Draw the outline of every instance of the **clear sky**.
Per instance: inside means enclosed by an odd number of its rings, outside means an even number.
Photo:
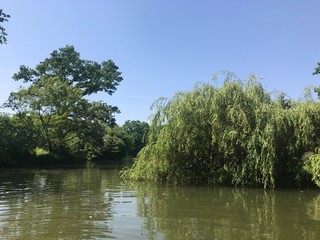
[[[111,96],[101,94],[95,98],[119,107],[122,113],[116,116],[118,124],[123,124],[125,120],[147,120],[150,113],[149,108],[153,101],[162,96],[170,98],[175,92],[192,90],[194,83],[199,81],[210,82],[212,74],[222,70],[230,70],[243,80],[250,73],[254,73],[263,78],[261,82],[269,91],[282,90],[294,99],[300,97],[304,87],[311,85],[320,85],[320,76],[313,76],[312,73],[320,60],[320,0],[89,0],[0,0],[0,9],[11,16],[8,22],[3,24],[8,34],[8,43],[0,46],[0,104],[6,101],[10,92],[15,91],[23,83],[12,81],[12,75],[18,71],[20,65],[34,66],[49,56],[52,51],[67,45],[74,45],[81,58],[100,62],[111,58],[119,68],[124,79],[120,84],[117,91]]]

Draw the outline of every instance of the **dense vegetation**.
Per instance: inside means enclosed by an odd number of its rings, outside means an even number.
[[[313,154],[310,154],[307,160],[307,163],[304,168],[307,171],[312,175],[312,179],[320,188],[320,146],[319,143],[317,149],[316,147]],[[317,65],[318,65],[315,69],[314,75],[320,74],[320,62],[318,62]],[[315,90],[318,96],[318,99],[320,99],[320,87],[316,87]]]
[[[183,183],[197,181],[209,183],[214,183],[271,187],[285,183],[299,185],[307,183],[312,179],[319,184],[320,180],[319,155],[312,153],[320,143],[320,104],[309,99],[305,101],[293,101],[280,94],[273,100],[271,94],[264,89],[254,76],[250,76],[248,80],[244,82],[232,79],[232,75],[228,74],[227,79],[221,88],[208,84],[199,84],[190,92],[179,92],[170,100],[160,99],[154,103],[155,112],[150,127],[148,143],[139,154],[132,168],[125,171],[122,176],[138,180],[145,179],[158,181]]]
[[[88,160],[97,161],[101,161],[114,164],[123,164],[125,160],[131,160],[146,142],[149,124],[139,121],[127,121],[121,127],[116,124],[110,126],[104,122],[99,126],[102,132],[96,132],[92,131],[89,135],[82,139],[76,138],[57,149],[51,152],[45,145],[41,144],[42,140],[37,133],[40,131],[32,122],[29,117],[29,122],[21,120],[20,114],[15,114],[11,116],[4,114],[0,114],[0,167],[17,166],[41,166],[68,164],[78,164]],[[134,126],[134,130],[128,129],[128,126]],[[82,129],[81,131],[89,132],[89,130]]]
[[[52,52],[50,56],[40,63],[33,69],[25,66],[21,66],[19,72],[13,75],[15,81],[23,80],[27,87],[20,88],[17,92],[12,92],[4,106],[10,108],[16,112],[12,117],[5,115],[0,116],[1,141],[0,146],[0,165],[28,165],[34,161],[46,164],[53,163],[79,162],[87,160],[121,159],[127,157],[133,157],[141,148],[144,144],[144,140],[148,130],[148,124],[138,121],[127,121],[122,128],[116,125],[114,114],[119,112],[118,108],[101,101],[90,101],[87,96],[101,92],[105,92],[111,95],[116,91],[118,85],[122,80],[121,74],[114,62],[110,60],[100,63],[81,59],[79,53],[75,51],[74,46],[68,46]]]

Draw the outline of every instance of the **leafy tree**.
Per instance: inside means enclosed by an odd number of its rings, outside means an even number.
[[[11,117],[7,115],[0,115],[0,165],[9,166],[7,165],[25,164],[26,160],[31,157],[33,150],[36,145],[36,140],[31,122],[29,117],[25,122],[19,121],[19,117],[15,116]]]
[[[226,81],[220,89],[208,84],[197,85],[193,91],[177,93],[172,99],[168,100],[161,99],[155,102],[156,111],[151,121],[148,144],[139,152],[132,168],[123,172],[123,177],[170,182],[184,182],[199,181],[209,183],[218,183],[238,185],[261,185],[265,187],[273,187],[277,184],[281,184],[284,180],[298,185],[309,182],[310,178],[305,171],[305,153],[315,148],[320,142],[320,105],[316,103],[294,103],[282,97],[273,101],[270,95],[252,75],[245,83],[238,81]],[[319,179],[319,172],[315,171],[313,166],[313,172],[318,175],[313,179]]]
[[[139,121],[130,121],[128,120],[123,124],[122,129],[127,132],[131,139],[132,144],[133,145],[129,146],[128,155],[132,157],[135,157],[140,150],[147,144],[147,137],[149,129],[149,127],[148,123]]]
[[[93,145],[95,149],[95,159],[105,161],[113,161],[115,160],[119,161],[132,158],[136,156],[136,155],[146,143],[149,125],[147,123],[138,121],[126,121],[123,126],[113,125],[106,126],[104,129],[97,130],[91,132],[96,136],[102,134],[103,142],[101,145],[101,141],[94,144]],[[101,140],[101,136],[98,138]]]
[[[5,44],[7,41],[6,35],[7,36],[6,30],[2,25],[1,23],[0,28],[0,44]],[[0,23],[7,22],[10,17],[10,15],[4,13],[2,8],[1,10],[0,8]]]
[[[116,125],[116,126],[111,127],[107,128],[105,133],[104,140],[104,146],[102,150],[101,160],[120,160],[128,156],[128,148],[129,146],[129,149],[132,144],[132,140],[126,131],[122,128]]]
[[[64,141],[67,137],[71,130],[75,130],[81,127],[80,123],[71,117],[76,113],[76,106],[79,104],[82,97],[81,90],[62,82],[58,77],[43,77],[41,81],[36,82],[26,89],[21,89],[16,93],[11,93],[7,105],[21,113],[25,114],[20,116],[24,118],[27,116],[32,118],[33,123],[38,130],[39,141],[40,139],[39,145],[46,148],[50,153],[57,145],[59,146],[63,145]]]
[[[42,80],[42,77],[55,76],[60,77],[61,81],[73,86],[82,90],[82,95],[85,96],[100,92],[105,92],[111,95],[116,91],[118,85],[122,80],[121,73],[119,72],[117,67],[112,60],[104,61],[101,64],[93,61],[85,60],[80,59],[80,54],[76,52],[73,46],[68,45],[52,52],[50,58],[46,58],[43,62],[41,62],[33,69],[23,65],[20,67],[20,71],[13,76],[13,80],[21,80],[32,83]]]
[[[19,72],[14,75],[13,79],[23,81],[29,83],[29,87],[19,89],[19,91],[11,93],[9,98],[5,106],[10,107],[21,115],[21,120],[25,120],[30,117],[37,130],[36,132],[39,140],[39,146],[55,154],[64,153],[67,151],[77,153],[83,153],[86,157],[95,155],[94,146],[87,146],[98,142],[103,143],[103,135],[98,132],[104,132],[105,125],[115,125],[115,120],[113,114],[118,112],[118,108],[106,104],[102,102],[91,102],[84,96],[100,92],[106,92],[111,95],[116,89],[116,87],[122,79],[118,71],[118,67],[110,60],[99,64],[95,62],[81,59],[79,54],[75,51],[73,46],[67,46],[51,53],[51,57],[44,60],[33,69],[22,65]]]

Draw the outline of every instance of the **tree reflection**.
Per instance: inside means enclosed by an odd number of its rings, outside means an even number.
[[[319,221],[320,224],[320,195],[319,195],[313,199],[308,205],[308,215],[312,220]]]
[[[267,191],[259,189],[188,186],[182,187],[155,185],[150,183],[137,182],[123,182],[119,179],[118,172],[97,168],[89,167],[82,169],[52,170],[12,170],[8,171],[0,170],[0,229],[1,239],[103,239],[111,238],[122,239],[220,239],[306,239],[320,239],[320,193],[315,190],[271,190]]]
[[[137,191],[137,208],[138,213],[144,220],[144,228],[148,229],[148,239],[158,239],[159,233],[163,233],[163,239],[283,239],[320,239],[319,215],[320,197],[317,192],[311,190],[302,193],[297,190],[288,191],[282,190],[276,190],[266,191],[258,189],[242,189],[215,187],[217,188],[201,187],[160,187],[152,184],[140,183],[131,186]],[[311,207],[309,203],[317,195],[316,201],[312,201]],[[311,224],[310,214],[315,217]]]

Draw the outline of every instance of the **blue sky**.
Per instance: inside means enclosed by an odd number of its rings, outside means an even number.
[[[116,116],[118,124],[123,124],[125,120],[147,120],[150,113],[149,108],[153,101],[162,96],[170,98],[176,91],[191,91],[195,82],[210,82],[213,73],[223,70],[230,70],[243,80],[248,74],[254,73],[263,78],[260,82],[270,91],[283,91],[293,98],[300,98],[304,87],[311,85],[320,85],[320,76],[313,76],[312,73],[320,60],[320,1],[316,0],[189,0],[86,0],[30,0],[26,1],[16,0],[0,0],[0,7],[6,13],[11,15],[10,21],[4,24],[8,34],[8,43],[0,46],[0,103],[5,102],[10,92],[15,91],[22,83],[12,81],[11,76],[23,65],[33,67],[57,49],[66,45],[74,45],[77,51],[81,53],[81,58],[100,62],[104,60],[112,59],[120,69],[124,79],[120,84],[117,91],[111,96],[102,93],[94,98],[119,107],[122,113]]]

